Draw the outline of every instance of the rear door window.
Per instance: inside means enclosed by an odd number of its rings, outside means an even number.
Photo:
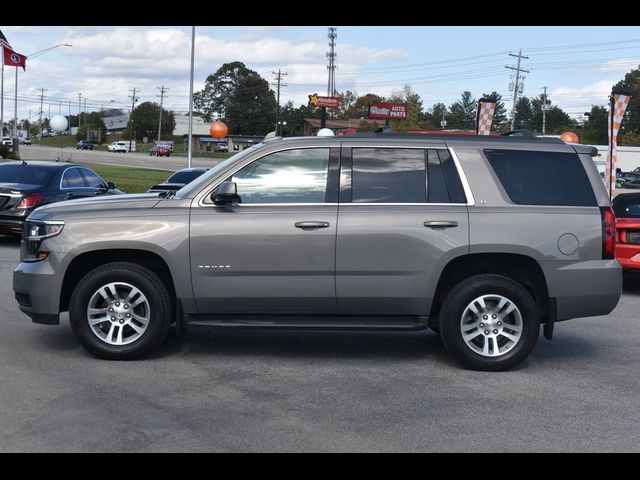
[[[62,180],[62,188],[86,188],[84,179],[81,173],[79,168],[68,168],[64,173]]]
[[[514,204],[533,205],[590,206],[597,206],[597,202],[587,175],[577,154],[570,153],[508,150],[484,150],[485,155],[510,199]]]

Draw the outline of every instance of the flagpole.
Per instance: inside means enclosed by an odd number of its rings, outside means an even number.
[[[190,73],[189,107],[188,141],[188,150],[187,154],[188,158],[188,168],[191,168],[192,162],[192,131],[193,109],[193,94],[194,72],[194,60],[195,38],[195,26],[192,26],[191,58]]]
[[[18,93],[18,68],[16,65],[15,70],[15,93],[14,114],[14,123],[13,138],[17,137],[17,115]]]

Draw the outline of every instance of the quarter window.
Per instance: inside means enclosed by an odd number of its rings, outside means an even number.
[[[79,168],[70,168],[65,171],[62,182],[62,188],[85,188],[85,182]]]
[[[234,174],[231,180],[237,184],[237,191],[243,204],[305,203],[324,203],[327,189],[327,177],[330,152],[330,148],[318,148],[314,149],[297,149],[278,152],[267,155],[253,162]]]
[[[99,177],[93,171],[86,169],[82,169],[82,174],[84,175],[85,181],[86,186],[92,188],[99,188],[105,186],[104,181]]]

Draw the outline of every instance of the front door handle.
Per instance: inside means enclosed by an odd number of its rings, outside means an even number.
[[[431,228],[449,228],[456,227],[458,226],[458,222],[454,221],[427,221],[422,224],[426,227]]]
[[[315,221],[303,221],[299,222],[296,222],[295,225],[296,228],[300,228],[304,230],[309,230],[313,229],[326,228],[330,226],[331,225],[327,222]]]
[[[76,194],[69,192],[66,194],[66,198],[69,199],[74,198]]]

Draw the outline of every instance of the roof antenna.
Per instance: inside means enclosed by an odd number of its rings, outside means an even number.
[[[393,131],[390,126],[386,125],[384,125],[379,127],[373,132],[378,133],[393,133]]]
[[[27,162],[23,159],[21,164],[22,166],[26,166],[27,164]]]

